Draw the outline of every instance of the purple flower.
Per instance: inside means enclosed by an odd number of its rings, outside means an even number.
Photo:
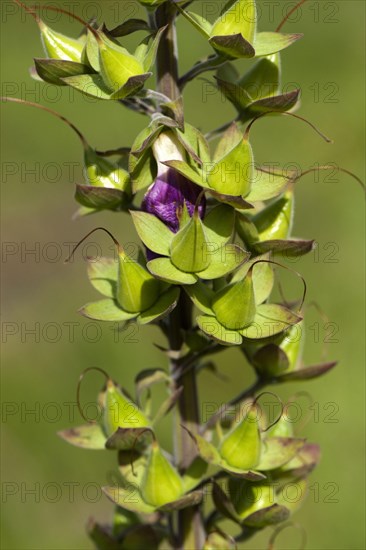
[[[184,202],[191,217],[194,211],[195,205],[202,189],[197,185],[170,168],[170,169],[159,175],[144,197],[142,204],[142,210],[156,216],[175,233],[179,230],[179,221],[177,211],[184,206]],[[200,217],[203,218],[205,211],[206,202],[203,196],[198,207]]]

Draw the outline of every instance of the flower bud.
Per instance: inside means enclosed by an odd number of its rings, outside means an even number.
[[[62,34],[55,31],[46,25],[43,21],[39,20],[38,23],[41,33],[41,39],[46,54],[49,58],[67,61],[81,62],[82,54],[86,41],[85,36],[75,39]]]
[[[229,465],[243,470],[255,468],[259,462],[261,450],[261,438],[258,419],[258,413],[256,404],[252,404],[247,414],[238,425],[233,428],[225,437],[221,443],[219,449],[221,455]]]
[[[184,492],[182,479],[177,471],[163,454],[157,442],[155,440],[151,446],[148,460],[140,488],[142,496],[147,503],[157,507],[163,506],[180,498]]]
[[[102,396],[103,416],[103,425],[106,433],[109,437],[119,428],[136,428],[148,426],[149,422],[146,417],[136,404],[126,397],[118,387],[114,384],[112,380],[108,380],[106,390]]]
[[[84,156],[87,180],[91,186],[116,189],[125,190],[129,182],[129,173],[117,165],[97,154],[94,149],[86,146]]]
[[[100,32],[98,42],[100,69],[101,75],[105,83],[110,90],[116,92],[126,84],[131,77],[141,75],[145,73],[144,67],[143,66],[138,59],[133,56],[124,48],[103,39],[103,36]]]

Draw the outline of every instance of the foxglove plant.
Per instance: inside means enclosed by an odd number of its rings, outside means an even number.
[[[108,210],[130,215],[142,245],[137,259],[131,258],[113,234],[103,227],[115,246],[117,256],[88,263],[88,278],[104,299],[84,305],[80,313],[93,320],[157,325],[166,338],[170,370],[147,369],[138,373],[134,398],[101,367],[88,367],[81,376],[79,386],[90,370],[100,371],[106,382],[97,398],[101,412],[100,421],[68,429],[59,434],[69,443],[87,449],[105,449],[117,453],[119,482],[103,490],[115,506],[113,524],[106,526],[90,521],[88,529],[96,548],[103,550],[148,548],[201,549],[231,549],[268,526],[280,526],[299,508],[307,493],[308,476],[319,461],[319,446],[296,436],[280,399],[281,411],[277,419],[266,419],[260,405],[266,387],[318,377],[335,367],[335,362],[303,367],[303,309],[307,285],[300,274],[283,265],[283,260],[311,252],[315,242],[292,238],[295,184],[303,174],[269,170],[256,164],[249,134],[255,121],[268,114],[286,115],[311,124],[292,112],[299,107],[299,90],[282,94],[280,53],[303,35],[280,33],[284,20],[276,31],[257,32],[256,0],[228,0],[217,20],[212,23],[188,9],[191,3],[184,0],[139,0],[147,8],[147,18],[125,21],[113,29],[72,16],[83,26],[79,38],[65,36],[47,26],[36,9],[15,0],[36,20],[47,57],[36,60],[31,76],[56,86],[69,86],[88,96],[113,101],[148,117],[147,125],[130,147],[101,152],[94,149],[71,122],[48,108],[13,98],[1,98],[46,110],[68,124],[78,136],[84,149],[85,181],[75,187],[80,216]],[[200,417],[196,375],[206,365],[202,360],[236,345],[256,373],[256,383],[245,389],[238,380],[239,394],[202,424]],[[236,108],[237,118],[206,135],[184,118],[183,91],[187,83],[206,71],[215,71],[217,87]],[[176,18],[185,17],[214,50],[185,74],[179,74],[176,34]],[[303,298],[295,303],[279,303],[272,297],[277,267],[289,269],[304,285]],[[174,452],[171,457],[161,446],[158,421],[172,410],[174,415]],[[148,399],[143,407],[142,394],[160,382],[169,393],[153,417]],[[147,34],[132,53],[122,45],[124,37],[141,30]],[[240,58],[253,59],[251,69],[241,77],[234,64]],[[300,496],[295,502],[286,498],[288,488],[296,484]],[[146,88],[152,70],[156,77],[156,90]],[[226,519],[235,527],[227,534],[221,526]],[[237,414],[233,420],[226,412],[235,405]],[[219,139],[214,152],[208,142]],[[65,13],[61,8],[42,6]]]

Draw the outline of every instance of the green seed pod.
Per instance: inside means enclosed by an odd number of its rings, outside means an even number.
[[[180,498],[184,492],[182,479],[176,470],[164,455],[156,441],[154,441],[151,446],[147,465],[140,488],[142,496],[147,503],[157,507],[163,506]]]
[[[121,247],[118,247],[118,261],[119,271],[117,289],[117,300],[120,305],[125,311],[133,313],[143,312],[152,306],[156,301],[159,295],[159,289],[160,285],[159,281],[152,276],[147,270],[128,256]]]
[[[236,511],[241,520],[244,520],[252,514],[258,511],[271,506],[276,503],[276,499],[274,487],[267,483],[260,482],[258,483],[254,483],[234,478],[230,478],[229,483],[229,492]]]
[[[129,176],[128,172],[105,158],[99,155],[90,146],[85,148],[84,158],[86,171],[87,183],[91,186],[124,190],[128,187],[129,180]]]
[[[100,72],[105,83],[110,90],[116,92],[126,84],[130,77],[141,75],[145,73],[143,66],[138,59],[133,56],[124,48],[104,39],[103,35],[99,33],[98,47],[99,51]]]
[[[171,259],[173,264],[179,269],[185,272],[192,273],[197,273],[207,268],[210,263],[210,257],[207,251],[207,241],[203,225],[199,215],[197,207],[193,216],[189,220],[187,224],[177,233],[172,242],[171,247]]]
[[[81,62],[82,55],[86,39],[84,35],[77,39],[72,38],[57,32],[48,27],[43,21],[39,20],[38,24],[41,32],[41,39],[46,54],[49,58],[67,61]]]
[[[217,293],[213,301],[212,308],[219,322],[227,328],[237,330],[243,329],[252,323],[256,312],[256,308],[254,290],[252,278],[252,271],[251,269],[243,280],[225,287]]]
[[[124,395],[118,387],[114,384],[112,380],[108,380],[106,390],[102,396],[103,416],[103,426],[108,436],[112,435],[118,428],[134,428],[149,426],[149,421],[139,408],[129,399]]]
[[[274,240],[281,239],[286,240],[290,234],[292,229],[294,210],[294,198],[293,191],[290,190],[281,197],[273,202],[253,217],[252,221],[255,225],[258,231],[260,241]]]
[[[233,428],[225,437],[221,443],[219,449],[221,456],[232,466],[243,470],[255,468],[259,462],[261,451],[261,436],[259,426],[258,412],[256,404],[252,404],[247,414],[238,425]]]

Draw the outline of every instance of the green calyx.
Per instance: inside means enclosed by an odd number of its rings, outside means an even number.
[[[102,35],[98,44],[100,68],[100,73],[106,85],[112,92],[116,92],[125,86],[129,79],[132,77],[144,74],[144,69],[140,61],[130,54],[123,48],[106,41]]]
[[[252,272],[249,272],[247,276],[241,281],[225,287],[217,293],[212,303],[212,308],[219,322],[227,328],[237,330],[243,329],[252,323],[254,319],[256,311],[256,305],[254,291]]]
[[[171,261],[177,268],[185,272],[192,273],[199,273],[208,267],[210,263],[210,259],[207,253],[207,241],[203,224],[196,210],[193,216],[177,234],[173,239],[171,245]]]
[[[137,405],[125,396],[118,387],[114,384],[112,380],[109,380],[103,398],[103,426],[107,435],[110,436],[119,428],[140,428],[148,426],[149,422],[147,418],[137,406]]]
[[[247,413],[237,426],[234,427],[225,437],[222,441],[218,449],[221,455],[229,465],[242,470],[249,470],[255,468],[259,462],[261,454],[261,438],[258,421],[258,413],[257,406],[253,404]]]
[[[128,172],[109,160],[97,154],[94,149],[86,146],[84,157],[87,180],[88,184],[94,187],[98,187],[114,189],[124,191],[128,190],[129,176]]]
[[[156,441],[154,441],[151,446],[147,463],[144,475],[142,479],[140,490],[143,498],[147,503],[157,508],[161,507],[177,500],[182,496],[184,492],[182,479],[174,467],[164,455]]]
[[[82,54],[86,40],[86,36],[84,35],[77,39],[72,38],[53,30],[42,21],[39,21],[39,26],[41,33],[41,38],[44,49],[47,56],[52,59],[62,60],[76,62],[81,62]]]
[[[288,191],[281,197],[273,202],[253,217],[252,220],[258,232],[259,240],[264,241],[278,239],[285,240],[291,232],[293,220],[294,208],[294,198],[293,191]]]

